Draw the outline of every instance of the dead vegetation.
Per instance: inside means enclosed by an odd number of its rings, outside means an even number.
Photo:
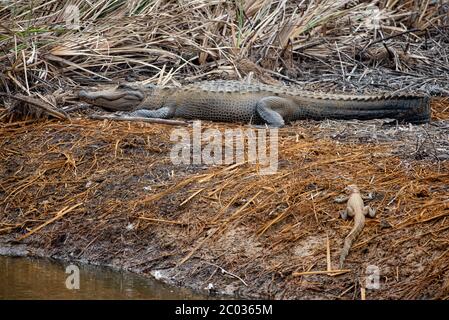
[[[79,87],[122,81],[146,81],[160,84],[197,81],[214,78],[240,79],[249,76],[266,83],[293,83],[312,90],[365,92],[404,91],[448,95],[448,1],[333,1],[323,0],[295,2],[258,0],[234,1],[159,1],[77,1],[69,2],[79,8],[79,30],[66,23],[68,1],[3,1],[0,7],[0,89],[3,101],[0,128],[0,241],[25,243],[47,255],[112,264],[145,273],[164,268],[167,277],[183,285],[202,289],[212,282],[217,290],[249,296],[277,298],[359,298],[366,294],[367,299],[398,298],[420,299],[449,297],[448,202],[448,104],[446,98],[433,101],[433,125],[409,127],[382,126],[380,122],[301,121],[279,131],[279,172],[270,176],[259,176],[257,165],[237,164],[229,166],[173,165],[170,160],[169,130],[162,124],[134,124],[79,118],[85,113],[72,96]],[[338,212],[344,208],[333,201],[349,183],[357,183],[362,190],[376,195],[370,204],[378,210],[377,219],[370,220],[347,258],[348,272],[334,273],[338,254],[351,223],[338,220]],[[381,268],[381,290],[363,291],[365,271],[370,263]],[[49,114],[63,120],[36,120],[26,114]],[[206,127],[229,128],[237,124],[202,124]]]
[[[37,92],[51,93],[60,87],[65,91],[84,85],[130,80],[142,80],[162,84],[174,81],[190,82],[212,78],[227,78],[238,79],[253,71],[256,78],[265,82],[287,81],[326,89],[351,91],[394,90],[419,91],[434,94],[447,94],[448,70],[447,26],[449,22],[449,4],[446,0],[406,1],[385,0],[363,1],[314,0],[297,2],[264,0],[208,1],[199,0],[179,1],[144,0],[134,1],[101,0],[94,3],[79,0],[51,2],[41,1],[5,1],[0,8],[1,25],[0,32],[2,80],[0,86],[6,92],[29,94]],[[72,18],[78,13],[79,19]]]
[[[432,147],[447,144],[447,136],[429,126],[426,130],[434,142],[422,148],[428,155],[420,158],[402,146],[413,144],[424,133],[419,130],[391,133],[392,127],[383,128],[376,122],[359,122],[351,137],[342,138],[341,133],[353,124],[343,121],[327,126],[322,122],[302,121],[279,132],[279,170],[275,175],[259,176],[257,166],[243,163],[229,166],[173,165],[169,157],[169,131],[164,125],[142,124],[74,119],[71,123],[49,121],[27,124],[17,122],[3,125],[0,132],[1,170],[0,209],[3,213],[0,228],[2,242],[17,241],[50,255],[116,265],[143,273],[163,269],[165,277],[179,284],[203,289],[211,282],[217,290],[235,294],[276,298],[360,298],[367,265],[377,265],[381,271],[381,290],[366,290],[367,299],[394,298],[447,298],[448,256],[448,162],[435,160]],[[345,186],[356,182],[363,191],[373,193],[374,198],[369,204],[377,209],[377,219],[370,219],[347,259],[347,271],[335,272],[343,240],[352,225],[339,219],[339,212],[345,206],[335,203],[334,198],[341,195]],[[374,124],[379,137],[384,134],[393,140],[388,142],[357,140]],[[238,125],[206,124],[204,128],[213,127],[221,130]]]

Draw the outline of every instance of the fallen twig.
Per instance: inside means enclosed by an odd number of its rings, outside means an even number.
[[[294,272],[292,275],[296,277],[297,276],[312,275],[323,274],[331,276],[335,276],[347,273],[352,271],[349,269],[343,269],[341,270],[323,271],[317,271],[299,272]]]
[[[64,120],[70,120],[70,117],[63,111],[58,111],[49,106],[48,105],[48,104],[34,98],[21,95],[21,94],[14,95],[10,95],[5,93],[0,93],[0,96],[3,96],[15,99],[16,100],[35,106],[41,109],[47,113],[59,119]]]
[[[148,221],[157,222],[172,224],[181,225],[187,225],[187,223],[180,222],[176,221],[173,221],[161,219],[151,218],[141,216],[137,218]]]
[[[245,286],[248,286],[248,284],[239,276],[226,270],[218,265],[210,262],[204,261],[206,263],[210,265],[214,266],[218,268],[224,273],[231,275],[231,276],[236,278],[242,282]]]
[[[61,218],[65,215],[81,205],[83,203],[79,203],[69,208],[65,207],[60,211],[52,218],[48,220],[44,223],[33,229],[31,231],[24,235],[18,238],[17,241],[20,241],[28,237],[46,226],[57,220]]]

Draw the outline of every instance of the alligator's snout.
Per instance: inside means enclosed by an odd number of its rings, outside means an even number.
[[[110,110],[117,111],[128,111],[132,110],[141,103],[144,97],[143,93],[137,88],[133,88],[120,86],[116,88],[100,91],[92,91],[80,90],[78,94],[79,99],[87,103],[105,108]]]

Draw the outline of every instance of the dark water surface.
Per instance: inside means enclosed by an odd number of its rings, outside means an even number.
[[[79,268],[79,289],[68,289],[66,285],[67,277],[74,276],[73,272],[66,273],[66,269],[71,263],[43,259],[0,256],[0,299],[207,299],[208,297],[194,293],[190,290],[168,286],[156,280],[127,272],[116,271],[109,268],[86,265],[79,263],[75,265]],[[75,282],[68,282],[69,286]]]

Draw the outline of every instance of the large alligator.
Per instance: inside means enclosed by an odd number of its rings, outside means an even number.
[[[379,118],[386,118],[395,119],[400,122],[419,123],[429,122],[431,112],[429,98],[424,96],[406,94],[356,95],[325,94],[308,92],[285,86],[274,86],[259,84],[248,84],[235,81],[208,81],[181,87],[132,84],[123,84],[111,89],[99,91],[88,92],[83,90],[79,92],[79,98],[88,103],[114,111],[124,111],[130,116],[168,119],[176,117],[188,119],[198,119],[231,122],[242,122],[258,124],[265,123],[272,126],[281,127],[286,122],[301,119],[356,119],[365,120]]]

